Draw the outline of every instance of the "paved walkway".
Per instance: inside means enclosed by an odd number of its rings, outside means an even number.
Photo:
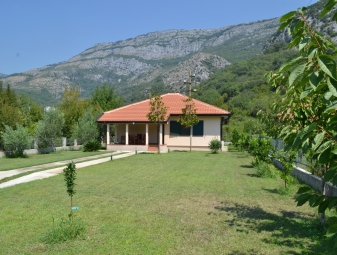
[[[35,171],[37,170],[49,168],[48,170],[44,170],[23,176],[0,184],[0,188],[3,188],[16,185],[22,183],[29,182],[35,180],[47,178],[51,177],[63,172],[64,166],[72,161],[76,163],[76,169],[98,164],[112,160],[111,159],[111,153],[106,153],[108,154],[103,154],[70,160],[63,161],[50,163],[41,165],[24,168],[10,170],[8,171],[0,171],[0,180],[4,178],[31,171]],[[119,151],[112,153],[113,160],[126,157],[131,156],[135,154],[135,152],[124,152]]]

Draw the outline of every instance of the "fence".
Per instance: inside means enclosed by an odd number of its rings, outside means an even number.
[[[55,149],[56,151],[61,150],[79,150],[82,145],[78,145],[76,139],[72,139],[66,138],[62,137],[64,138],[58,138],[54,139],[54,143]],[[28,155],[30,154],[45,153],[53,151],[53,148],[49,147],[50,148],[38,148],[38,143],[36,139],[32,139],[32,141],[28,149],[23,152]],[[6,155],[10,155],[11,152],[4,152],[0,151],[0,158]]]
[[[300,167],[308,171],[313,173],[319,171],[316,169],[314,169],[315,161],[311,162],[306,159],[305,154],[304,156],[302,152],[300,149],[297,153],[297,154],[296,158],[294,162],[296,165],[296,167]],[[271,139],[271,140],[273,147],[277,150],[284,150],[285,146],[285,145],[282,139],[277,139],[271,138],[267,136],[255,135],[250,135],[251,138],[256,137],[256,138],[260,138]],[[223,140],[227,142],[230,141],[231,137],[232,136],[228,133],[227,133],[223,135]]]

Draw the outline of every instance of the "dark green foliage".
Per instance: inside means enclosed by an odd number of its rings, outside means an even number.
[[[64,116],[64,124],[62,128],[62,132],[63,136],[68,138],[72,137],[72,133],[74,129],[76,124],[90,104],[89,100],[87,100],[80,98],[80,90],[79,86],[73,87],[69,86],[68,88],[66,85],[64,92],[62,100],[60,102],[60,109]]]
[[[102,86],[96,86],[95,90],[93,91],[91,100],[93,105],[98,105],[102,111],[106,111],[114,109],[120,107],[122,104],[123,98],[117,96],[114,90],[114,86],[108,85],[104,82]]]
[[[73,139],[78,139],[78,144],[84,144],[93,139],[98,138],[99,131],[98,130],[98,125],[96,121],[98,117],[99,116],[95,116],[92,109],[88,109],[79,120],[78,124],[75,125],[74,130],[72,135]]]
[[[101,149],[101,145],[99,141],[95,140],[90,140],[84,144],[83,147],[83,151],[86,152],[97,151]]]
[[[240,135],[238,131],[236,130],[238,129],[233,129],[231,136],[231,141],[232,143],[235,147],[238,146],[239,138],[240,140]]]
[[[218,152],[221,148],[221,141],[217,139],[212,139],[209,143],[209,147],[213,154],[219,153]]]
[[[210,77],[207,81],[201,82],[197,88],[198,92],[195,95],[196,98],[224,109],[229,110],[232,114],[230,122],[230,126],[242,132],[244,131],[253,134],[257,134],[266,133],[268,129],[262,124],[255,120],[257,114],[260,110],[264,111],[268,111],[273,103],[280,100],[281,96],[276,94],[274,89],[267,86],[264,76],[267,71],[276,70],[286,61],[295,56],[299,56],[297,52],[293,50],[282,50],[280,47],[279,51],[261,55],[242,61],[235,63],[216,73]]]
[[[12,91],[10,86],[8,83],[6,89],[3,89],[2,83],[0,80],[0,132],[5,130],[4,129],[5,125],[9,126],[13,128],[18,124],[22,124],[23,123],[22,116],[20,112],[18,100],[16,95],[14,91]]]
[[[65,184],[67,188],[67,192],[70,197],[72,197],[76,192],[74,189],[75,185],[74,180],[75,182],[76,176],[76,167],[74,162],[72,162],[67,165],[67,167],[63,170],[64,176],[64,178]],[[72,207],[72,202],[71,205]]]
[[[47,148],[52,147],[53,151],[55,149],[55,145],[54,143],[55,139],[62,137],[62,129],[64,122],[64,116],[59,110],[55,109],[51,109],[51,110],[45,113],[42,120],[40,120],[37,124],[35,136],[38,140],[38,144],[39,148]]]
[[[268,47],[268,48],[264,50],[264,54],[268,54],[281,51],[284,50],[286,50],[288,47],[287,43],[283,41],[278,42],[274,43],[273,44]]]

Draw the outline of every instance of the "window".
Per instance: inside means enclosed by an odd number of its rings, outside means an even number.
[[[170,135],[173,136],[190,136],[190,128],[187,128],[183,126],[177,121],[170,121]],[[200,120],[197,124],[193,126],[193,136],[203,136],[204,122],[203,120]]]

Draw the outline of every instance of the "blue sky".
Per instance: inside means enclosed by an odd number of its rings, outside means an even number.
[[[2,0],[0,4],[0,73],[9,74],[20,72],[67,60],[97,43],[108,42],[113,42],[130,38],[150,32],[171,29],[197,29],[218,28],[231,25],[278,17],[297,8],[315,3],[318,0],[198,0],[173,0],[169,1],[139,0],[57,0],[12,0],[8,1]]]

